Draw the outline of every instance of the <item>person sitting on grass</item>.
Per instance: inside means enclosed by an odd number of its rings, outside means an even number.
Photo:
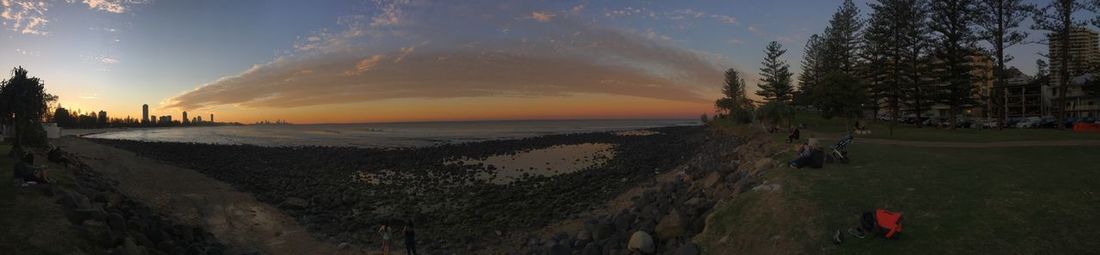
[[[789,161],[788,166],[792,168],[800,168],[806,166],[813,168],[819,168],[823,167],[824,159],[824,152],[817,147],[816,139],[811,138],[811,142],[800,145],[797,150],[798,156],[793,160]]]
[[[30,153],[26,153],[20,162],[14,166],[14,178],[22,182],[30,182],[46,184],[46,183],[50,183],[47,170],[46,169],[34,166],[34,156]]]

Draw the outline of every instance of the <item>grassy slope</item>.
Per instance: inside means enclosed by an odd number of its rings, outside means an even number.
[[[906,253],[934,254],[981,253],[997,254],[1006,253],[1089,253],[1100,249],[1100,241],[1095,241],[1093,226],[1100,226],[1100,194],[1100,156],[1100,148],[1070,147],[972,149],[919,148],[884,145],[854,144],[849,148],[856,160],[850,165],[832,165],[816,170],[773,169],[764,178],[784,186],[780,192],[746,192],[732,202],[716,208],[713,226],[697,239],[708,252],[737,251],[750,254],[773,253],[836,253],[883,254]],[[906,216],[904,237],[898,240],[869,239],[865,240],[850,238],[844,245],[834,246],[827,239],[832,230],[855,226],[857,213],[878,207],[902,211]]]
[[[860,137],[922,141],[982,142],[1009,141],[1065,140],[1080,139],[1100,139],[1100,133],[1082,133],[1053,129],[1025,129],[1007,128],[1003,130],[995,130],[961,129],[949,130],[938,128],[920,128],[903,124],[897,124],[894,128],[894,134],[890,135],[888,122],[870,122],[868,125],[873,134]],[[794,123],[806,123],[812,131],[824,133],[837,134],[846,132],[848,126],[842,119],[823,119],[815,113],[802,112],[797,114]]]
[[[6,254],[85,254],[84,250],[91,250],[89,245],[77,235],[63,215],[60,206],[51,198],[36,190],[14,187],[12,180],[14,159],[7,156],[10,149],[10,144],[0,144],[0,252]],[[51,177],[63,185],[74,183],[74,177],[71,172],[58,170],[59,168],[51,165],[50,170]],[[42,164],[45,159],[36,159],[36,164]]]

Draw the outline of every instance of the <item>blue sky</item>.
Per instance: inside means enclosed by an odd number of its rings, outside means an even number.
[[[441,1],[419,0],[337,1],[250,1],[82,0],[52,1],[2,0],[3,7],[0,53],[0,68],[23,66],[46,81],[49,92],[61,96],[61,105],[86,111],[104,109],[116,117],[137,116],[144,102],[156,111],[173,113],[184,110],[224,114],[228,120],[290,119],[305,122],[346,122],[402,120],[396,117],[355,110],[400,107],[412,109],[387,111],[391,114],[417,115],[413,120],[441,118],[413,107],[444,101],[459,105],[470,104],[470,112],[516,105],[515,98],[526,98],[549,109],[559,99],[600,98],[595,100],[649,100],[677,111],[650,110],[654,117],[693,116],[708,109],[718,90],[721,69],[735,67],[747,74],[753,84],[765,44],[778,40],[789,50],[786,57],[796,74],[804,42],[810,34],[821,32],[840,1],[705,1]],[[1024,45],[1009,50],[1017,58],[1012,64],[1031,74],[1041,45]],[[569,113],[529,113],[473,115],[458,119],[501,118],[539,118],[565,115]],[[588,117],[648,117],[647,113],[608,109]],[[332,110],[350,112],[315,117]],[[866,1],[855,2],[863,9]]]

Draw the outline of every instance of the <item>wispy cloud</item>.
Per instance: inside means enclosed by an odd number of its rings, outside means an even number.
[[[51,5],[57,2],[50,2],[38,0],[0,0],[0,5],[3,9],[0,13],[0,25],[9,30],[30,35],[47,35],[46,24],[52,20],[47,15]],[[87,5],[89,9],[102,11],[115,14],[126,12],[129,5],[146,3],[145,1],[137,0],[82,0],[80,4]],[[77,4],[76,0],[65,0],[64,4]],[[109,31],[114,32],[114,28],[107,28]]]
[[[108,12],[113,13],[122,13],[126,12],[125,4],[129,1],[123,0],[83,0],[82,3],[86,4],[90,9]]]
[[[119,63],[119,60],[115,58],[109,57],[101,57],[100,60],[101,63],[106,64],[115,64]]]
[[[47,33],[44,28],[49,21],[45,14],[48,9],[48,2],[40,1],[8,0],[0,0],[0,6],[4,7],[0,15],[3,20],[2,24],[5,28],[22,34],[41,35],[46,35]]]
[[[556,15],[550,12],[545,12],[535,11],[537,12],[532,12],[530,18],[536,20],[540,22],[548,22],[552,20]]]
[[[168,99],[163,108],[197,109],[225,105],[281,108],[407,98],[508,97],[570,96],[576,94],[606,94],[689,102],[706,102],[699,92],[720,83],[721,68],[697,53],[669,46],[642,36],[573,19],[570,15],[555,16],[544,21],[532,18],[537,9],[521,5],[503,9],[484,10],[440,7],[422,12],[412,12],[401,8],[353,18],[357,20],[370,20],[372,25],[363,26],[351,21],[343,31],[321,31],[298,41],[295,52],[255,66],[238,74],[213,81]],[[385,17],[400,12],[399,27],[378,28],[373,25],[379,16]],[[498,33],[499,24],[507,24],[524,34],[519,36],[484,37],[477,34]],[[431,8],[429,4],[412,3],[419,8]],[[529,16],[530,20],[514,20],[518,16]],[[376,40],[379,36],[390,40]]]

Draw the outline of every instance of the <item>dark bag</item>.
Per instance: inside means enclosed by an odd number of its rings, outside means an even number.
[[[865,233],[878,233],[878,226],[873,212],[864,212],[860,218],[860,226]]]
[[[824,151],[815,148],[811,151],[809,167],[814,168],[821,168],[824,166],[825,160],[825,155]]]

